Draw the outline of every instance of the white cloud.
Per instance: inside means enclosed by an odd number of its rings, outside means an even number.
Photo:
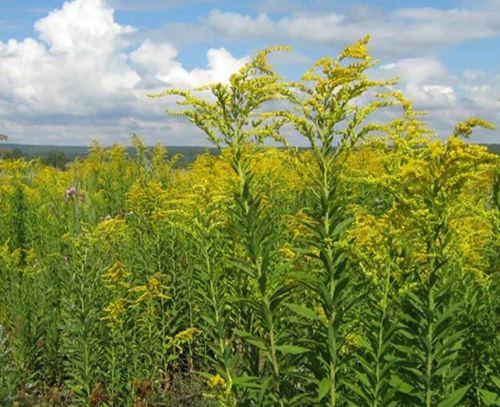
[[[233,37],[256,37],[261,38],[279,34],[279,30],[276,26],[275,22],[270,19],[266,14],[259,14],[255,19],[250,16],[232,12],[223,12],[215,10],[208,15],[208,23],[214,28],[226,35]]]
[[[472,70],[466,69],[462,74],[465,79],[470,80],[476,80],[481,78],[485,76],[485,72],[484,72],[480,70]]]
[[[437,60],[433,58],[413,58],[403,59],[393,63],[380,66],[380,69],[391,76],[397,76],[400,80],[400,85],[404,91],[407,97],[413,100],[417,107],[432,109],[453,105],[457,99],[454,88],[443,83],[449,75],[443,65]]]
[[[403,90],[406,96],[410,98],[418,109],[428,112],[427,120],[443,134],[447,134],[457,122],[473,116],[484,118],[500,124],[500,103],[497,98],[500,93],[500,83],[498,75],[489,77],[483,72],[479,71],[464,72],[461,76],[452,75],[436,58],[406,58],[389,64],[381,65],[375,73],[385,78],[397,76],[400,80],[398,87]],[[477,140],[493,142],[498,141],[498,133],[486,133]],[[478,85],[478,79],[484,82]]]
[[[457,99],[455,92],[452,86],[438,85],[423,85],[422,90],[425,96],[420,98],[427,102],[427,106],[437,106],[437,107],[445,105],[454,105]]]
[[[396,61],[398,62],[382,65],[381,64],[380,69],[388,71],[399,76],[405,81],[409,81],[420,84],[425,82],[432,78],[442,77],[446,74],[446,70],[440,61],[434,58],[422,57],[415,58],[407,58]]]
[[[277,19],[273,19],[266,14],[261,13],[256,17],[232,12],[212,11],[207,19],[208,24],[219,33],[234,38],[271,38],[281,40],[303,41],[328,45],[338,45],[357,39],[370,32],[373,38],[372,44],[374,48],[382,52],[400,55],[417,53],[421,51],[470,40],[500,37],[500,9],[476,10],[463,9],[411,8],[397,9],[387,12],[367,12],[365,8],[359,8],[349,10],[343,14],[328,12],[313,14],[298,13]]]
[[[223,82],[228,79],[230,75],[248,61],[248,58],[235,59],[225,48],[211,49],[207,51],[208,69],[204,69],[196,68],[190,71],[186,70],[176,59],[178,52],[170,43],[154,44],[147,39],[139,48],[130,54],[130,59],[142,68],[151,74],[158,80],[169,85],[181,85],[194,87],[213,82]]]
[[[208,16],[207,21],[211,27],[223,34],[232,37],[249,38],[247,37],[260,38],[284,38],[297,39],[314,42],[322,42],[334,40],[341,40],[346,37],[346,33],[338,33],[336,28],[340,26],[343,19],[343,17],[334,13],[323,15],[295,15],[291,17],[286,16],[279,20],[273,20],[265,14],[262,13],[254,18],[250,16],[232,12],[224,12],[217,10],[213,10]]]
[[[130,90],[139,84],[141,78],[127,63],[127,57],[124,50],[129,44],[124,37],[133,31],[132,27],[118,25],[114,22],[112,10],[108,9],[101,0],[76,0],[51,13],[36,23],[35,27],[39,35],[39,40],[28,38],[22,41],[11,40],[6,44],[0,44],[0,76],[4,85],[0,87],[0,96],[11,100],[13,110],[19,113],[39,114],[56,113],[87,115],[95,113],[120,99],[127,99],[126,91]]]
[[[496,75],[488,79],[489,84],[475,85],[467,85],[461,86],[469,96],[469,98],[478,112],[489,112],[496,117],[496,123],[500,126],[500,75]]]
[[[102,0],[78,0],[64,3],[61,9],[57,9],[49,13],[47,17],[41,19],[35,23],[35,29],[40,33],[40,39],[50,46],[51,51],[71,54],[80,52],[101,53],[105,55],[113,52],[115,49],[129,45],[124,39],[122,35],[136,31],[130,26],[121,26],[114,21],[113,10],[105,6]]]
[[[207,51],[208,69],[203,69],[197,68],[191,71],[190,71],[188,80],[186,81],[194,86],[199,86],[205,83],[212,82],[223,82],[227,80],[231,74],[243,66],[250,59],[246,57],[239,59],[234,58],[228,51],[223,48],[218,49],[211,49]],[[164,81],[169,77],[163,79]]]
[[[27,38],[21,41],[11,40],[6,43],[0,42],[0,124],[4,127],[3,131],[19,141],[41,142],[55,138],[49,132],[58,129],[63,133],[67,143],[87,143],[91,135],[95,136],[96,123],[106,117],[116,121],[116,126],[105,123],[101,126],[103,138],[116,137],[119,128],[126,132],[135,121],[126,121],[129,125],[119,125],[120,121],[136,115],[144,120],[153,117],[166,127],[167,117],[160,116],[161,102],[149,100],[146,95],[151,89],[159,89],[166,86],[196,86],[209,82],[226,80],[232,72],[242,66],[247,59],[237,59],[224,49],[209,49],[207,53],[208,67],[186,70],[177,59],[178,51],[168,42],[154,43],[146,39],[133,51],[129,35],[135,31],[133,27],[121,25],[115,21],[113,11],[103,0],[74,0],[53,11],[34,25],[39,38]],[[41,125],[34,131],[33,123]]]

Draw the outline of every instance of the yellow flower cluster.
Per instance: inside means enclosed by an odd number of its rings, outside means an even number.
[[[131,303],[133,307],[139,307],[142,303],[150,301],[162,299],[166,300],[170,298],[165,292],[168,290],[168,286],[163,285],[161,281],[164,277],[160,274],[155,274],[149,278],[146,284],[133,287],[134,288],[129,289],[129,293],[138,295]]]
[[[226,381],[218,374],[211,377],[208,384],[209,384],[210,388],[215,389],[225,389],[226,385]]]
[[[124,290],[129,289],[130,285],[128,281],[132,274],[127,270],[125,266],[121,261],[117,261],[110,267],[106,271],[103,276],[103,279],[107,288],[111,289],[120,290]]]

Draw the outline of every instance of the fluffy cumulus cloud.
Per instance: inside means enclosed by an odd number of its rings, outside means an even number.
[[[232,72],[242,66],[247,58],[237,59],[224,49],[209,49],[207,53],[208,67],[188,70],[177,60],[177,50],[168,42],[153,43],[147,40],[140,44],[133,44],[130,40],[135,28],[119,24],[115,21],[113,10],[102,0],[74,0],[53,11],[34,25],[39,38],[27,38],[21,41],[11,40],[5,43],[0,42],[0,124],[2,131],[19,141],[30,142],[88,143],[90,137],[99,137],[106,141],[122,136],[123,132],[140,130],[151,131],[153,137],[160,138],[162,120],[164,131],[179,124],[173,121],[166,124],[166,119],[161,113],[160,102],[153,103],[145,96],[149,91],[167,86],[197,86],[209,82],[226,80]]]
[[[181,63],[176,60],[178,53],[176,49],[169,43],[154,44],[147,39],[139,48],[130,53],[130,60],[145,71],[149,75],[162,82],[168,84],[174,83],[175,84],[194,87],[213,82],[224,82],[231,74],[242,66],[249,59],[246,57],[239,59],[232,56],[228,51],[223,48],[217,49],[209,49],[207,53],[208,67],[205,69],[196,68],[190,71],[185,70]]]
[[[178,39],[167,31],[138,32],[136,28],[116,22],[113,7],[125,10],[135,10],[143,4],[148,10],[165,9],[183,4],[184,0],[163,1],[149,0],[71,0],[35,23],[35,37],[0,42],[0,132],[10,135],[13,141],[33,143],[88,144],[91,137],[107,142],[116,141],[126,142],[132,132],[142,134],[148,142],[162,141],[173,144],[202,144],[205,138],[180,118],[166,118],[162,110],[168,102],[148,99],[147,93],[170,86],[186,88],[217,81],[224,81],[247,61],[248,57],[237,58],[224,48],[209,48],[202,67],[187,68],[181,61],[178,48],[171,39]],[[444,134],[458,120],[475,115],[500,123],[500,73],[469,69],[452,74],[436,56],[436,51],[443,47],[468,41],[500,37],[500,4],[495,0],[478,0],[476,9],[407,8],[384,11],[361,5],[341,12],[314,13],[312,6],[306,14],[300,6],[271,15],[265,14],[250,15],[214,10],[199,20],[197,25],[187,22],[181,23],[183,32],[200,40],[206,37],[217,43],[237,43],[240,38],[246,46],[254,42],[290,42],[333,53],[341,46],[370,32],[373,38],[372,47],[387,62],[374,70],[376,77],[400,77],[400,88],[413,100],[418,108],[429,112],[429,120]],[[287,71],[311,63],[311,56],[297,52],[281,56],[275,61],[277,66]],[[480,139],[500,142],[498,133]]]
[[[141,78],[127,62],[127,56],[122,52],[129,44],[124,38],[133,31],[132,27],[120,26],[114,22],[112,11],[104,7],[99,0],[80,0],[73,3],[66,3],[62,9],[54,11],[36,23],[35,27],[40,36],[38,40],[29,38],[20,42],[13,40],[0,45],[0,75],[2,83],[0,87],[0,97],[11,102],[13,113],[23,113],[28,116],[51,113],[82,115],[94,114],[104,107],[127,97],[127,93],[139,84]]]
[[[406,58],[390,64],[383,65],[379,68],[400,79],[401,86],[406,96],[413,100],[417,107],[437,109],[444,108],[453,107],[457,100],[457,96],[453,87],[445,84],[448,74],[446,70],[440,62],[431,58]]]
[[[385,78],[396,77],[400,80],[398,87],[412,100],[417,108],[428,113],[428,120],[443,134],[447,134],[458,120],[474,116],[483,117],[495,123],[500,123],[500,103],[497,98],[500,93],[500,74],[487,75],[483,72],[466,70],[460,75],[455,75],[448,71],[438,59],[428,57],[406,58],[392,63],[381,65],[378,69],[377,74]],[[498,132],[491,133],[483,132],[477,141],[486,142],[499,142]]]

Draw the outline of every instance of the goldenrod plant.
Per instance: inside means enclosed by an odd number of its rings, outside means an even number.
[[[352,378],[346,358],[352,357],[352,352],[348,351],[349,341],[356,332],[356,322],[351,315],[357,304],[366,294],[355,274],[348,266],[344,236],[352,221],[352,215],[348,211],[349,197],[341,182],[342,171],[349,155],[362,140],[374,132],[383,132],[386,126],[366,120],[373,114],[392,103],[390,93],[376,93],[373,100],[362,106],[355,103],[362,96],[370,96],[370,91],[389,85],[394,81],[381,82],[368,79],[366,72],[374,63],[367,51],[368,36],[345,48],[337,58],[321,58],[303,77],[303,82],[293,85],[288,99],[293,103],[292,109],[278,113],[288,121],[309,143],[312,157],[306,168],[308,191],[310,195],[304,225],[308,233],[300,250],[308,256],[316,260],[317,266],[294,275],[314,293],[311,306],[319,307],[322,317],[317,317],[312,310],[301,304],[294,304],[289,308],[317,325],[311,332],[310,340],[313,345],[313,356],[310,361],[316,387],[317,401],[327,400],[328,405],[335,406],[346,402],[349,382]]]
[[[222,155],[234,173],[234,180],[231,187],[233,197],[229,213],[230,233],[238,242],[232,249],[234,253],[228,260],[228,269],[234,269],[230,278],[235,289],[232,294],[236,302],[237,320],[232,333],[224,329],[219,333],[225,335],[237,334],[251,348],[242,355],[246,359],[247,369],[242,369],[234,357],[227,355],[228,349],[223,345],[218,348],[218,358],[225,357],[224,367],[220,372],[227,392],[231,392],[233,386],[245,388],[248,395],[251,388],[260,388],[260,394],[256,397],[262,402],[284,405],[289,391],[282,388],[282,375],[286,373],[281,365],[281,359],[290,354],[303,353],[306,349],[287,343],[285,333],[279,326],[283,315],[280,308],[291,288],[283,280],[283,274],[279,264],[274,261],[277,246],[273,233],[276,226],[270,210],[265,210],[263,201],[264,197],[257,188],[252,163],[264,140],[268,137],[277,138],[276,121],[266,122],[266,116],[260,112],[267,102],[283,99],[288,90],[267,62],[267,57],[270,52],[284,49],[277,47],[262,51],[230,78],[228,84],[219,83],[198,89],[209,91],[212,100],[195,96],[190,92],[170,90],[163,94],[178,95],[183,98],[179,104],[189,108],[175,114],[182,114],[203,130],[219,150],[226,149]],[[236,399],[227,399],[227,403],[234,404]],[[219,343],[229,338],[218,338]],[[218,309],[214,298],[213,306]],[[215,278],[217,282],[228,283]]]

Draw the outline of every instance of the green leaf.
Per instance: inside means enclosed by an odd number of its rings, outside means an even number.
[[[367,396],[361,387],[358,386],[350,383],[346,383],[346,386],[350,389],[361,398],[365,401],[367,405],[370,405],[372,400],[371,399],[372,397]]]
[[[400,377],[393,376],[391,379],[391,385],[395,387],[399,392],[410,395],[415,395],[415,391],[413,386],[399,378]]]
[[[176,356],[178,355],[170,354],[167,358],[166,362],[168,363],[173,361],[179,358]]]
[[[276,346],[276,349],[284,354],[301,354],[309,351],[309,349],[300,346],[290,345],[279,345],[281,346]]]
[[[260,384],[259,385],[260,380],[258,377],[250,376],[239,376],[233,378],[233,384],[236,386],[259,388]]]
[[[462,399],[463,398],[470,387],[470,385],[466,385],[450,393],[447,398],[440,402],[437,406],[438,407],[452,407],[458,404]]]
[[[337,225],[336,226],[332,234],[332,236],[338,236],[342,234],[353,222],[354,218],[353,217],[349,217],[341,222]]]
[[[247,332],[240,330],[235,329],[233,332],[238,336],[242,338],[248,343],[255,346],[260,349],[264,351],[268,350],[266,343],[261,339],[252,335]]]
[[[361,384],[365,386],[367,388],[371,388],[372,386],[366,374],[360,372],[356,372],[356,376],[357,376]]]
[[[304,318],[311,320],[318,320],[319,318],[314,311],[304,306],[303,306],[296,304],[291,304],[287,303],[289,304],[285,304],[285,306],[298,315]]]
[[[329,393],[330,389],[330,381],[328,377],[324,377],[319,384],[318,389],[318,401],[320,401]]]
[[[481,399],[486,406],[498,406],[500,403],[500,396],[496,393],[483,389],[480,390]]]

